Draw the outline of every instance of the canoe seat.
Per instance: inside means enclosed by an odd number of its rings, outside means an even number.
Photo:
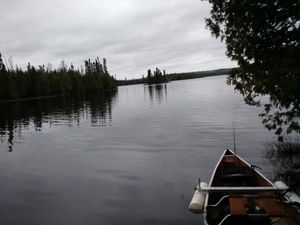
[[[232,155],[225,155],[223,158],[223,162],[228,163],[236,163],[237,161],[236,156]]]
[[[219,174],[221,178],[232,177],[252,177],[252,173],[244,167],[240,166],[232,166],[230,167],[225,167],[220,170],[220,174]]]
[[[243,197],[237,196],[232,196],[229,198],[230,208],[231,215],[236,215],[240,216],[248,214],[246,213],[245,200]]]
[[[258,206],[264,209],[269,216],[283,216],[284,214],[284,208],[282,203],[278,200],[274,198],[260,198],[256,201]]]
[[[265,214],[269,216],[283,216],[284,214],[283,204],[278,200],[269,196],[253,198],[248,198],[241,196],[230,196],[229,199],[230,209],[231,215],[235,215],[240,216],[250,214]]]
[[[216,179],[215,186],[242,186],[256,186],[256,182],[252,172],[248,169],[246,167],[238,166],[227,166],[229,167],[225,167],[218,169],[216,177],[219,179]]]
[[[249,210],[249,207],[254,207],[249,204],[249,198],[245,197],[241,195],[233,195],[229,196],[227,195],[220,199],[218,203],[214,205],[209,205],[206,207],[207,213],[206,217],[208,224],[221,225],[235,224],[254,225],[271,225],[270,220],[268,215],[263,208],[251,210]],[[255,198],[251,198],[251,202],[256,206],[256,202]]]

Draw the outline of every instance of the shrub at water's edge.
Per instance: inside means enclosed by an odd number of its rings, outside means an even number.
[[[274,176],[275,174],[274,180],[281,180],[285,182],[293,190],[300,194],[300,139],[295,137],[295,138],[288,137],[290,138],[285,138],[284,142],[271,142],[265,144],[266,150],[264,156],[269,159],[274,167]]]
[[[226,53],[229,58],[238,63],[239,68],[233,70],[229,73],[228,80],[228,84],[233,85],[235,89],[243,95],[244,99],[247,104],[262,107],[262,112],[259,116],[262,118],[262,122],[268,130],[272,130],[277,135],[279,141],[283,141],[285,136],[292,134],[300,135],[300,66],[299,62],[300,54],[300,0],[279,1],[257,0],[259,1],[239,0],[230,0],[226,1],[214,0],[208,0],[211,5],[210,18],[206,18],[206,24],[213,36],[225,42],[227,49]]]
[[[62,96],[87,94],[96,93],[106,90],[111,90],[116,89],[116,81],[108,72],[105,57],[101,65],[99,58],[92,61],[90,59],[85,61],[84,70],[75,69],[73,65],[68,68],[63,61],[59,69],[52,69],[50,65],[46,67],[42,65],[35,67],[28,63],[26,71],[19,68],[13,68],[7,69],[0,55],[0,100],[13,100],[25,98],[32,98],[36,97],[62,95]]]

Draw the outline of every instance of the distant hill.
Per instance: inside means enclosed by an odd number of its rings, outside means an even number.
[[[226,75],[234,68],[226,68],[224,69],[211,70],[203,71],[190,72],[176,73],[166,74],[166,77],[167,81],[181,80],[188,79],[192,79],[205,77],[222,75]],[[127,80],[128,79],[123,80],[119,80],[117,81],[119,86],[125,85],[129,85],[138,84],[147,83],[147,82],[146,78],[141,78],[137,79],[133,79]]]

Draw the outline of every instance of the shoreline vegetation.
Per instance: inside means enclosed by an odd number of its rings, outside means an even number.
[[[161,71],[158,67],[153,72],[149,69],[147,72],[147,77],[142,76],[142,78],[126,80],[117,80],[108,73],[106,58],[101,63],[98,57],[93,61],[89,59],[84,61],[84,66],[80,69],[75,69],[72,63],[68,68],[64,61],[62,61],[58,69],[53,69],[51,63],[46,66],[42,65],[35,67],[28,63],[26,70],[16,67],[14,68],[12,63],[10,61],[9,66],[4,64],[3,60],[0,53],[0,103],[6,103],[13,102],[57,97],[70,96],[75,96],[95,94],[106,91],[115,91],[118,86],[141,84],[154,84],[165,83],[176,80],[192,79],[213,76],[228,74],[233,68],[202,71],[178,73],[173,73],[167,74],[165,70]]]
[[[80,70],[74,68],[72,63],[69,68],[62,60],[60,67],[57,69],[52,69],[51,65],[46,66],[42,65],[35,67],[28,63],[26,70],[23,70],[17,67],[10,66],[10,68],[4,64],[0,53],[0,102],[6,102],[54,97],[63,96],[73,96],[95,94],[105,91],[111,91],[117,89],[117,81],[108,73],[106,60],[104,57],[102,63],[101,63],[98,57],[93,62],[89,59],[84,61],[84,67]]]
[[[177,80],[194,79],[207,77],[212,76],[227,75],[233,68],[228,68],[212,70],[203,71],[187,72],[177,73],[173,73],[167,74],[165,70],[163,70],[163,74],[157,67],[153,74],[150,69],[148,72],[147,77],[144,77],[135,79],[131,79],[117,80],[117,82],[118,86],[122,86],[138,84],[151,84],[164,83]]]
[[[280,142],[284,141],[284,136],[289,135],[300,135],[300,68],[299,64],[300,52],[300,40],[299,36],[300,32],[300,4],[299,0],[282,1],[257,1],[241,0],[237,1],[231,0],[227,1],[209,0],[211,7],[209,18],[205,19],[206,26],[210,31],[213,36],[226,44],[226,54],[228,58],[237,63],[238,68],[234,69],[228,74],[227,83],[233,86],[235,90],[242,95],[246,104],[258,107],[263,110],[259,115],[264,126],[269,130],[274,132]]]
[[[285,182],[292,190],[299,194],[300,194],[300,140],[298,136],[294,137],[286,137],[283,142],[269,142],[265,143],[265,149],[264,157],[270,160],[274,168],[274,176],[275,174],[274,180],[281,180]]]

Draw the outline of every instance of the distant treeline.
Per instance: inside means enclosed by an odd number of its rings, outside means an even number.
[[[226,75],[233,69],[231,68],[227,68],[225,69],[221,69],[205,71],[192,72],[180,73],[176,73],[168,74],[167,77],[168,81],[177,80],[192,79],[205,77],[221,75]]]
[[[0,100],[12,100],[26,98],[30,98],[46,96],[65,95],[63,96],[72,95],[78,95],[96,93],[106,90],[116,89],[117,83],[115,79],[110,75],[107,69],[106,59],[104,58],[102,64],[98,58],[93,61],[89,59],[84,62],[84,69],[75,69],[73,65],[67,67],[63,61],[59,69],[52,69],[51,66],[47,66],[47,68],[43,65],[38,66],[37,68],[28,63],[26,71],[19,68],[8,67],[4,64],[0,53]]]
[[[153,82],[151,81],[155,80],[155,74],[153,77],[152,73],[149,80],[149,69],[148,71],[148,75],[146,78],[144,77],[136,79],[132,79],[126,80],[128,79],[122,80],[118,80],[118,85],[122,86],[123,85],[142,84],[147,84],[160,83],[177,80],[192,79],[205,77],[212,76],[225,75],[229,73],[233,68],[227,68],[225,69],[221,69],[205,71],[190,72],[182,73],[176,73],[166,74],[164,70],[164,72],[161,77],[160,76],[159,82]],[[155,73],[157,71],[154,71],[154,75]],[[152,75],[152,80],[151,78]]]

